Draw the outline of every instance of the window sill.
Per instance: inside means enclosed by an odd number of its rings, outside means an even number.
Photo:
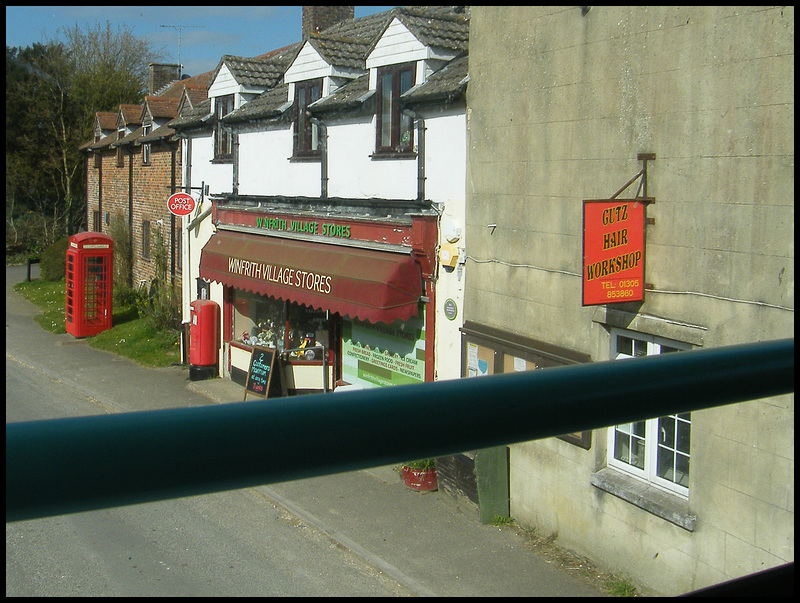
[[[591,476],[591,484],[597,488],[609,493],[670,522],[690,532],[694,531],[696,523],[696,517],[689,513],[689,506],[688,501],[659,489],[651,485],[624,474],[611,468],[604,468]]]
[[[218,156],[220,157],[216,157],[210,161],[210,163],[215,164],[232,164],[233,160],[232,156]]]
[[[304,163],[321,162],[321,154],[317,154],[313,155],[294,155],[288,158],[289,161],[293,163]]]
[[[373,160],[384,160],[407,159],[416,159],[418,153],[411,151],[406,152],[376,152],[369,157]]]

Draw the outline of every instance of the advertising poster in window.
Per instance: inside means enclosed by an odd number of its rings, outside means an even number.
[[[423,383],[425,376],[425,342],[422,318],[390,324],[355,321],[345,321],[343,327],[342,352],[342,379],[348,383],[367,388]]]
[[[645,204],[640,200],[606,200],[584,201],[583,212],[583,306],[592,305],[640,301],[644,299],[644,242]]]

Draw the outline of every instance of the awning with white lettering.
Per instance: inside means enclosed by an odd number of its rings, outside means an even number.
[[[297,240],[218,230],[200,252],[200,277],[233,287],[367,321],[390,323],[396,320],[406,321],[418,315],[420,298],[423,293],[421,268],[411,255]]]

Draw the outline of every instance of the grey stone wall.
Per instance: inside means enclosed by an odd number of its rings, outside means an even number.
[[[609,357],[609,326],[621,326],[703,347],[794,337],[794,7],[590,7],[528,7],[473,7],[470,36],[470,80],[468,93],[467,252],[466,319],[586,353],[601,361]],[[558,532],[560,541],[666,594],[676,594],[793,560],[793,395],[693,414],[690,508],[698,515],[695,532],[688,532],[589,486],[590,476],[605,464],[605,431],[596,431],[589,452],[555,439],[511,447],[511,515],[548,533]],[[646,229],[646,281],[653,284],[643,303],[581,307],[582,200],[609,198],[642,167],[638,153],[656,153],[648,168],[649,217],[656,221]],[[634,196],[638,182],[619,197]]]

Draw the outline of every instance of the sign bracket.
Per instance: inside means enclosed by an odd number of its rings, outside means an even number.
[[[654,203],[656,198],[648,196],[648,184],[647,173],[648,161],[654,161],[657,156],[653,153],[641,153],[637,155],[637,160],[642,161],[643,165],[641,170],[613,195],[609,198],[612,200],[615,199],[638,179],[642,178],[640,185],[635,197],[645,203]],[[640,191],[644,194],[640,197],[639,195]]]

